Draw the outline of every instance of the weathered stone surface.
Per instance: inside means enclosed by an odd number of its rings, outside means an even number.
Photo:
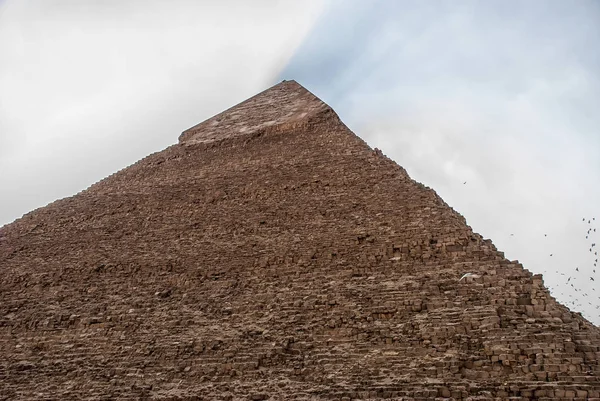
[[[209,142],[244,136],[254,133],[264,131],[277,126],[286,129],[292,128],[295,123],[306,121],[316,114],[325,111],[332,111],[329,107],[311,93],[293,81],[285,81],[279,84],[183,132],[179,139],[180,143],[191,144]]]
[[[0,229],[0,399],[160,399],[164,400],[249,399],[599,399],[600,330],[550,297],[540,277],[533,275],[516,262],[507,261],[491,242],[472,231],[463,218],[430,189],[410,179],[406,171],[351,133],[332,110],[295,82],[285,82],[183,133],[179,144],[148,157],[76,195],[41,208]],[[457,281],[467,271],[478,275]]]

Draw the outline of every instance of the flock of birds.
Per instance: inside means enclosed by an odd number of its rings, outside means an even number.
[[[596,280],[600,269],[598,266],[598,250],[597,245],[594,240],[597,229],[595,226],[596,219],[593,217],[589,219],[583,218],[581,222],[586,223],[586,231],[585,238],[587,242],[586,247],[589,253],[589,265],[580,270],[579,266],[575,267],[574,271],[568,272],[562,272],[556,271],[557,277],[561,279],[561,283],[556,287],[547,287],[559,301],[574,310],[590,309],[591,308],[597,310],[596,322],[600,322],[600,289],[596,292]],[[468,277],[480,277],[472,273],[466,273],[460,277],[459,282]],[[592,283],[591,292],[588,292],[589,285],[582,285],[584,281],[588,281]],[[582,315],[591,320],[592,316],[583,312]],[[553,257],[552,252],[548,256]],[[509,235],[513,237],[514,233]],[[547,237],[546,233],[543,237]],[[561,296],[557,297],[557,293]]]
[[[548,287],[551,292],[564,304],[574,310],[593,309],[598,312],[595,321],[600,321],[600,289],[596,290],[596,280],[600,281],[598,275],[599,270],[598,265],[598,248],[595,239],[597,230],[595,217],[590,218],[583,218],[581,223],[585,224],[585,237],[589,263],[585,266],[577,266],[574,270],[563,272],[555,271],[561,279],[560,284],[554,287]],[[582,313],[587,319],[592,318],[588,313]],[[582,285],[587,281],[588,285]],[[550,253],[550,258],[554,255]]]
[[[597,230],[595,217],[589,218],[583,217],[581,222],[585,225],[585,233],[586,247],[589,253],[588,258],[589,264],[580,268],[578,265],[574,270],[563,272],[556,271],[556,278],[560,278],[560,283],[555,286],[548,286],[548,288],[557,300],[568,307],[572,310],[580,311],[582,315],[590,320],[594,320],[596,324],[600,324],[600,288],[596,290],[596,282],[600,282],[600,278],[598,274],[600,270],[598,255],[598,247],[595,241]],[[461,282],[465,278],[473,276],[477,278],[478,276],[472,273],[466,273],[457,281]],[[595,316],[592,316],[588,311],[595,311]],[[509,235],[514,238],[514,232]],[[553,252],[548,255],[553,258]],[[542,273],[549,273],[545,269]],[[463,185],[467,184],[466,180]],[[546,233],[543,237],[547,237]]]

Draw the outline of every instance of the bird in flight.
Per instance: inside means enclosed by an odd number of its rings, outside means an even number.
[[[457,281],[461,282],[460,281],[467,277],[471,277],[478,278],[479,276],[473,273],[466,273]]]
[[[577,266],[576,271],[580,271],[579,270]]]

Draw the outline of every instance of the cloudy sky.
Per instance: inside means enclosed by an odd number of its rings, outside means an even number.
[[[158,1],[0,0],[0,226],[58,198],[75,194],[104,177],[176,142],[181,131],[283,79],[295,79],[333,107],[354,132],[406,168],[413,178],[435,189],[444,200],[467,218],[468,223],[512,259],[521,261],[528,270],[545,275],[545,281],[558,299],[600,325],[600,284],[600,264],[593,266],[596,249],[589,250],[591,243],[600,241],[600,175],[600,3],[596,1],[357,1],[353,0],[277,1]],[[590,226],[599,230],[586,238]]]

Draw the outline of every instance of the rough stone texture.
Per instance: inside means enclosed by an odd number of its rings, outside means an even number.
[[[293,399],[514,399],[600,399],[600,330],[552,298],[540,278],[511,261],[478,234],[432,190],[410,179],[404,170],[350,132],[333,111],[292,80],[280,84],[182,134],[180,143],[150,156],[73,196],[32,212],[0,229],[0,400],[63,399],[262,400]],[[458,280],[467,271],[480,276]]]

